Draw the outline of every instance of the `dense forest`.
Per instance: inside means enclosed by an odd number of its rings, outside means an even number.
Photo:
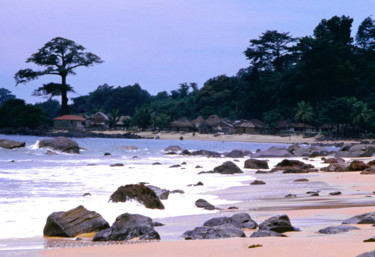
[[[316,27],[311,35],[298,38],[294,37],[288,32],[279,32],[275,30],[267,30],[255,39],[251,39],[248,46],[243,52],[250,65],[242,69],[234,76],[221,75],[208,79],[201,88],[195,83],[182,83],[170,92],[164,91],[152,96],[138,84],[125,86],[99,85],[97,89],[86,95],[74,98],[69,108],[70,113],[85,113],[90,114],[101,111],[114,118],[124,115],[132,117],[131,122],[136,125],[142,122],[142,127],[148,126],[161,129],[166,128],[170,122],[181,117],[192,119],[198,116],[208,117],[211,113],[234,120],[245,119],[260,119],[270,126],[281,120],[289,119],[317,126],[324,124],[331,124],[340,128],[343,133],[350,128],[357,128],[367,136],[375,136],[375,20],[369,17],[362,21],[355,36],[351,35],[353,19],[347,16],[335,16],[329,19],[323,19]],[[13,108],[21,109],[34,115],[40,117],[32,123],[34,127],[59,114],[60,106],[58,101],[52,100],[34,105],[27,105],[21,100],[16,99],[7,89],[0,89],[0,126],[17,126],[26,124],[10,123]],[[36,93],[41,92],[40,87]]]

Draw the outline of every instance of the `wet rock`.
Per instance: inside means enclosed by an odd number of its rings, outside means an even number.
[[[160,200],[167,200],[169,196],[170,192],[170,191],[166,189],[162,189],[158,187],[150,185],[147,185],[147,187],[154,191],[156,193],[157,197],[159,197]]]
[[[297,170],[301,170],[306,169],[306,170],[314,168],[314,166],[310,164],[305,164],[304,162],[297,160],[291,160],[285,159],[283,160],[274,167],[280,170],[288,170],[292,169]]]
[[[137,214],[132,214],[126,213],[117,217],[116,220],[111,227],[100,231],[94,236],[93,241],[119,241],[130,240],[134,238],[138,238],[141,240],[159,240],[160,236],[154,229],[153,223],[151,218]]]
[[[161,165],[161,163],[157,162],[153,163],[151,164],[153,165]]]
[[[175,152],[169,152],[165,153],[165,155],[177,155],[177,153]]]
[[[158,222],[152,222],[153,226],[156,227],[165,226],[165,224]]]
[[[125,165],[121,163],[114,163],[116,164],[111,164],[110,167],[122,167]]]
[[[357,215],[343,221],[342,224],[375,224],[375,212],[368,212],[370,213],[366,213],[359,215]]]
[[[335,155],[337,157],[370,157],[374,155],[375,153],[375,145],[373,144],[354,144],[350,145],[346,145],[341,148]]]
[[[71,237],[77,236],[79,234],[95,232],[108,228],[109,226],[108,222],[103,219],[101,215],[93,211],[89,211],[82,206],[79,206],[66,212],[55,212],[48,216],[46,224],[42,233],[46,236]]]
[[[182,147],[175,145],[171,145],[173,146],[170,146],[163,150],[166,152],[182,152],[184,149]]]
[[[362,171],[370,167],[362,161],[357,160],[353,160],[355,161],[352,161],[348,167],[348,171]]]
[[[148,186],[137,184],[129,184],[124,186],[120,186],[110,197],[110,201],[115,202],[125,202],[129,200],[135,200],[143,204],[146,208],[155,209],[164,209],[164,206],[154,191],[147,187]]]
[[[2,148],[9,149],[13,149],[18,148],[25,147],[25,142],[19,142],[11,140],[4,139],[0,139],[0,147]]]
[[[328,167],[324,167],[320,169],[321,171],[330,172],[343,172],[348,170],[347,164],[339,162],[341,163],[331,163]]]
[[[91,196],[91,193],[84,193],[82,196],[84,197],[89,196]]]
[[[250,229],[254,229],[258,227],[258,225],[255,221],[251,219],[250,215],[246,213],[239,213],[229,217],[221,217],[213,218],[207,221],[203,224],[203,226],[208,227],[212,227],[219,226],[225,224],[230,224],[237,228],[244,229],[242,228]]]
[[[249,169],[269,169],[268,162],[263,160],[251,159],[247,159],[244,164],[244,168]]]
[[[194,168],[199,169],[204,167],[198,165]]]
[[[294,156],[285,148],[283,147],[271,147],[263,151],[257,152],[250,157],[255,158],[261,158],[278,157],[280,158],[285,157],[290,157]]]
[[[344,163],[345,161],[344,159],[337,157],[332,158],[324,159],[324,163],[330,163],[328,164],[335,163]]]
[[[220,153],[206,150],[198,150],[200,151],[195,151],[190,153],[190,155],[197,156],[215,157],[221,157],[221,154]]]
[[[258,230],[254,232],[250,235],[251,238],[258,237],[288,237],[285,235],[274,231],[266,230]]]
[[[201,208],[208,210],[214,210],[216,209],[215,206],[214,206],[205,200],[203,199],[198,199],[195,203],[196,207]]]
[[[52,151],[48,150],[47,150],[45,154],[48,155],[58,155],[58,154]]]
[[[372,166],[362,171],[360,174],[365,175],[375,174],[375,166]]]
[[[295,194],[289,194],[285,195],[285,198],[295,198],[298,196]]]
[[[223,224],[223,225],[212,227],[197,227],[193,230],[186,231],[182,236],[186,240],[207,239],[229,238],[234,237],[246,237],[245,233],[241,230],[242,229],[237,228],[231,224]]]
[[[80,148],[78,144],[74,141],[68,138],[64,137],[57,137],[53,139],[49,139],[41,140],[39,143],[39,148],[46,148],[46,147],[50,148],[67,153],[77,153],[77,155],[80,151]]]
[[[297,179],[292,182],[307,182],[310,180],[303,178],[301,179]]]
[[[180,194],[184,194],[184,191],[182,190],[174,190],[170,191],[170,194],[179,193]]]
[[[247,153],[247,155],[251,153],[248,150],[247,152],[240,150],[233,150],[229,153],[225,154],[226,157],[233,158],[243,158]]]
[[[259,180],[254,180],[254,181],[249,184],[252,185],[264,185],[267,184],[263,181]]]
[[[358,227],[343,225],[339,225],[337,226],[330,226],[325,228],[318,231],[319,233],[328,234],[334,234],[346,232],[353,230],[359,230],[359,228]]]
[[[371,160],[373,161],[370,161],[366,164],[369,166],[375,166],[375,160]]]
[[[372,252],[366,252],[359,255],[356,257],[374,257],[375,255],[375,251],[370,251]]]
[[[228,210],[238,210],[239,208],[235,206],[232,206],[228,207]]]
[[[329,195],[333,195],[334,196],[343,194],[339,191],[336,191],[334,192],[329,193]]]
[[[363,242],[375,242],[375,235],[374,237],[364,240]],[[374,255],[375,257],[375,254]]]
[[[178,168],[182,166],[178,164],[174,165],[169,166],[169,168]]]
[[[237,165],[230,161],[226,161],[228,162],[225,162],[221,165],[214,168],[213,172],[215,173],[226,174],[234,174],[243,173],[243,172]]]
[[[292,226],[292,225],[288,216],[286,215],[277,215],[272,217],[271,217],[260,224],[259,227],[260,230],[267,230],[274,231],[280,233],[291,231],[299,231],[299,229]]]
[[[112,154],[107,152],[103,154],[105,155],[103,156],[111,156]]]

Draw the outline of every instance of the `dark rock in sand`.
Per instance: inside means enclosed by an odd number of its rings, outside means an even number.
[[[197,165],[195,168],[197,169],[202,168],[204,167]]]
[[[366,213],[359,215],[357,215],[343,221],[342,224],[375,224],[375,212],[368,212],[370,213]]]
[[[25,142],[19,142],[11,140],[4,139],[0,139],[0,146],[1,148],[10,149],[25,147]]]
[[[219,226],[225,224],[230,224],[237,228],[243,229],[242,228],[250,229],[254,229],[258,227],[258,225],[255,221],[251,219],[250,215],[246,213],[239,213],[229,217],[221,217],[213,218],[207,221],[203,224],[203,226],[208,227],[214,227]]]
[[[360,174],[365,175],[375,174],[375,166],[372,166],[362,171]]]
[[[237,228],[231,224],[223,224],[223,225],[212,227],[197,227],[193,230],[186,231],[182,236],[183,237],[187,240],[206,239],[229,238],[234,237],[246,237],[245,233],[241,230],[242,229]]]
[[[180,194],[184,194],[184,191],[182,190],[174,190],[170,191],[170,194],[179,193]]]
[[[314,168],[314,166],[310,164],[305,164],[304,162],[297,160],[291,160],[285,159],[283,160],[275,166],[277,169],[281,170],[296,169],[294,170],[306,169],[310,169]]]
[[[285,198],[295,198],[298,196],[295,194],[289,194],[285,195]]]
[[[355,161],[352,161],[348,167],[348,171],[362,171],[370,167],[362,161],[357,160],[353,160]]]
[[[226,161],[228,162],[225,162],[221,165],[214,168],[213,172],[215,173],[226,174],[232,174],[243,173],[243,172],[237,165],[230,161]]]
[[[110,167],[122,167],[125,165],[121,163],[114,163],[116,164],[111,164]]]
[[[178,168],[182,166],[178,164],[174,165],[169,166],[169,168]]]
[[[337,157],[332,158],[324,159],[324,163],[330,163],[328,164],[335,163],[344,163],[345,161],[344,159]]]
[[[358,227],[343,225],[339,225],[337,226],[330,226],[325,228],[318,231],[319,233],[328,234],[334,234],[346,232],[353,230],[359,230],[359,228]]]
[[[267,230],[274,231],[280,233],[291,231],[299,231],[299,229],[292,226],[292,225],[288,216],[286,215],[277,215],[272,217],[271,217],[260,224],[259,227],[260,230]]]
[[[301,167],[303,168],[297,168],[287,169],[282,172],[283,174],[298,173],[303,173],[318,172],[318,169],[309,168],[305,168]]]
[[[228,210],[238,210],[239,208],[235,206],[230,206],[232,207],[228,207]]]
[[[277,157],[281,158],[282,157],[291,157],[293,156],[286,148],[282,147],[271,147],[263,151],[261,151],[256,153],[251,156],[253,158],[262,158]]]
[[[269,169],[268,162],[263,160],[251,159],[247,159],[244,164],[244,168],[251,169]]]
[[[369,166],[375,166],[375,160],[371,160],[373,161],[370,161],[366,164]]]
[[[79,206],[75,208],[66,212],[55,212],[48,216],[46,224],[43,231],[44,236],[72,237],[85,233],[97,232],[103,229],[109,228],[108,222],[103,219],[101,215],[93,211],[89,211],[82,206]]]
[[[163,150],[166,152],[182,152],[184,149],[182,147],[175,145],[171,145],[173,146],[170,146]]]
[[[301,179],[297,179],[292,182],[307,182],[310,180],[303,178]]]
[[[110,201],[115,202],[125,202],[129,200],[136,200],[141,203],[147,208],[154,209],[164,209],[164,206],[154,191],[147,187],[148,186],[137,184],[129,184],[124,186],[120,186],[110,197]]]
[[[348,169],[347,164],[340,162],[338,163],[331,163],[328,167],[324,167],[320,169],[321,171],[332,172],[340,172],[347,171]]]
[[[202,199],[198,199],[195,203],[196,207],[201,208],[208,210],[214,210],[216,209],[215,206],[214,206],[206,201],[207,200]]]
[[[104,156],[111,156],[111,153],[106,152],[105,154],[104,152]]]
[[[93,241],[121,241],[130,240],[134,238],[138,238],[141,240],[159,240],[160,236],[154,229],[153,223],[151,218],[142,215],[125,213],[117,217],[116,220],[111,227],[100,231],[94,236]]]
[[[165,155],[177,155],[177,153],[175,152],[169,152],[165,153]]]
[[[333,195],[334,196],[343,194],[339,191],[336,191],[334,192],[329,193],[329,195]]]
[[[92,195],[89,193],[85,193],[82,195],[83,197],[90,196]]]
[[[170,191],[166,189],[162,189],[158,187],[150,185],[147,185],[147,187],[154,191],[156,193],[157,197],[159,197],[160,200],[167,200],[169,196],[170,192]]]
[[[153,163],[151,164],[153,165],[161,165],[161,163],[157,162]]]
[[[374,237],[364,240],[363,242],[375,242],[375,235]],[[374,255],[375,257],[375,254]]]
[[[221,154],[220,153],[206,150],[198,150],[200,151],[195,151],[190,153],[190,155],[197,156],[202,155],[200,156],[215,157],[221,157]]]
[[[262,185],[267,184],[263,181],[259,180],[254,180],[254,181],[249,184],[252,185]]]
[[[49,139],[41,140],[39,143],[39,148],[43,148],[47,147],[67,153],[79,153],[80,149],[79,144],[74,141],[68,138],[62,137],[57,137],[53,139]]]
[[[355,257],[374,257],[375,255],[375,251],[370,251],[372,252],[366,252],[361,254]]]
[[[274,231],[266,230],[258,230],[254,232],[250,235],[251,238],[258,237],[288,237],[285,235]]]
[[[156,227],[165,226],[165,224],[158,222],[152,222],[153,226]]]

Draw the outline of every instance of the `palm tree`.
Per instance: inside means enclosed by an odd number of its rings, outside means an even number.
[[[108,114],[109,124],[111,128],[114,128],[116,124],[119,120],[120,118],[119,113],[117,109],[112,109],[110,113]]]
[[[302,101],[297,104],[296,112],[294,116],[294,120],[296,121],[300,121],[304,123],[306,122],[310,122],[312,119],[314,115],[314,111],[312,105],[311,107],[310,103],[303,101]]]

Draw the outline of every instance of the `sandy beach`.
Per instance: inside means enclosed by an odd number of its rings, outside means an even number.
[[[213,193],[225,199],[238,201],[239,210],[234,211],[224,210],[214,215],[201,215],[195,218],[183,217],[171,219],[166,218],[161,220],[165,225],[181,229],[176,223],[184,223],[192,229],[212,217],[221,216],[230,216],[235,213],[246,212],[259,223],[272,216],[280,214],[288,214],[293,226],[300,228],[300,232],[286,232],[287,238],[266,237],[260,238],[249,238],[253,230],[245,231],[247,238],[240,238],[213,240],[198,240],[186,241],[180,240],[145,243],[136,243],[117,245],[47,249],[35,253],[35,256],[52,257],[59,257],[74,256],[78,257],[115,256],[208,256],[286,256],[290,257],[311,256],[356,256],[364,252],[375,250],[375,243],[366,243],[362,241],[375,236],[375,228],[371,225],[354,225],[361,229],[333,235],[320,234],[317,231],[328,226],[340,225],[343,220],[363,213],[375,211],[375,198],[373,192],[375,188],[375,175],[361,175],[357,172],[319,172],[315,173],[286,175],[287,174],[260,174],[256,177],[268,183],[264,188],[251,186],[235,187]],[[274,197],[268,195],[270,190],[277,190],[287,194],[288,183],[297,178],[305,178],[309,180],[298,186],[289,187],[298,196],[294,198]],[[312,188],[321,190],[320,195],[315,197],[307,196],[305,192]],[[259,198],[248,202],[247,195],[255,193],[260,194]],[[317,166],[322,165],[319,158],[309,159]],[[339,191],[343,193],[338,196],[328,195],[333,191]],[[260,245],[259,247],[248,248],[253,245]],[[219,206],[225,209],[229,206]],[[371,160],[368,158],[363,161]]]

